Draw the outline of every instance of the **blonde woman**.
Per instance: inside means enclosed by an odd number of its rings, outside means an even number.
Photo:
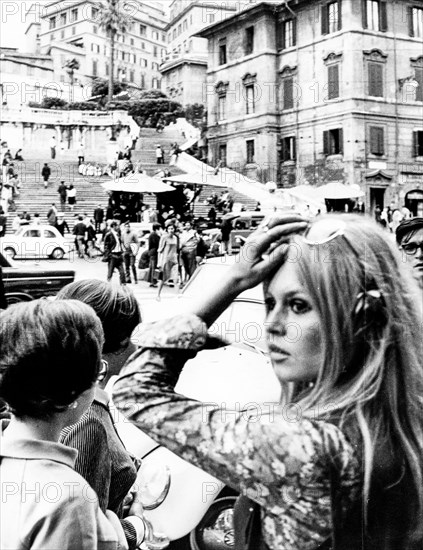
[[[360,216],[321,216],[309,226],[296,216],[273,220],[259,228],[248,240],[237,261],[201,298],[192,314],[142,327],[138,335],[140,347],[124,368],[114,390],[114,402],[132,420],[164,446],[253,499],[249,506],[235,510],[236,545],[240,548],[266,548],[288,550],[328,548],[351,550],[418,550],[423,546],[423,386],[421,318],[417,286],[395,247],[375,223]],[[265,327],[270,357],[282,390],[293,385],[295,389],[290,405],[265,406],[251,417],[194,401],[173,392],[184,362],[205,344],[206,330],[239,293],[264,281],[264,293],[267,312]],[[248,532],[248,524],[257,527]]]

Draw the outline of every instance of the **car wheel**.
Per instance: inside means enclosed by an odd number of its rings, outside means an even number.
[[[190,544],[191,550],[232,550],[234,543],[233,514],[233,510],[237,497],[233,496],[222,497],[215,500],[198,525],[190,534]]]
[[[64,257],[64,253],[63,249],[59,248],[55,248],[52,252],[50,256],[53,259],[61,259]]]
[[[4,255],[13,258],[11,259],[15,258],[16,254],[16,250],[10,247],[6,247],[4,250]]]

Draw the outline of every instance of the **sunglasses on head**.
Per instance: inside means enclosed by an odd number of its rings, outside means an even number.
[[[335,239],[340,236],[345,236],[346,223],[341,220],[337,220],[337,224],[332,224],[331,223],[332,227],[327,226],[327,235],[322,234],[318,239],[314,238],[309,238],[310,231],[315,228],[316,224],[309,226],[306,230],[302,237],[303,241],[307,244],[311,246],[316,246],[320,245],[325,244]],[[321,224],[326,223],[322,221]]]

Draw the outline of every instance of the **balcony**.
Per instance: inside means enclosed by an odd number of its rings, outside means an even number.
[[[77,125],[106,126],[115,125],[119,122],[123,125],[127,125],[131,119],[126,111],[111,111],[107,112],[97,111],[68,111],[44,109],[23,108],[21,109],[8,109],[2,108],[2,122],[25,123],[30,123],[48,125]]]

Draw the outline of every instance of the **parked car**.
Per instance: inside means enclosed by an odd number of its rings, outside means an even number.
[[[262,212],[246,212],[242,212],[237,216],[232,219],[232,226],[233,228],[230,235],[230,239],[232,251],[240,249],[247,238],[260,224],[263,220],[265,216]]]
[[[236,495],[219,480],[186,462],[155,442],[121,417],[115,426],[128,449],[143,460],[138,480],[146,516],[151,522],[156,532],[166,536],[171,541],[171,548],[189,550],[226,548],[223,541],[233,538],[232,511]],[[210,333],[227,341],[217,348],[203,350],[193,359],[187,362],[181,374],[175,390],[179,393],[204,402],[217,404],[230,410],[247,410],[257,413],[259,407],[266,406],[280,401],[280,387],[269,360],[265,345],[264,327],[265,309],[261,287],[256,287],[241,294],[229,307],[210,329]],[[158,303],[141,303],[143,321],[157,320],[189,310],[192,302],[220,277],[236,260],[236,256],[212,258],[200,265],[179,297]],[[222,541],[221,545],[204,543],[206,538],[216,541]],[[137,344],[136,331],[133,337]]]
[[[22,227],[14,234],[7,234],[1,239],[0,246],[0,252],[4,255],[12,258],[17,257],[46,258],[61,259],[75,248],[72,238],[64,238],[54,226],[47,225],[30,225]]]
[[[10,304],[37,299],[44,296],[50,296],[54,295],[64,286],[74,281],[76,271],[49,266],[31,265],[18,266],[10,257],[6,257],[0,253],[0,265],[2,268],[4,286],[7,303]]]

